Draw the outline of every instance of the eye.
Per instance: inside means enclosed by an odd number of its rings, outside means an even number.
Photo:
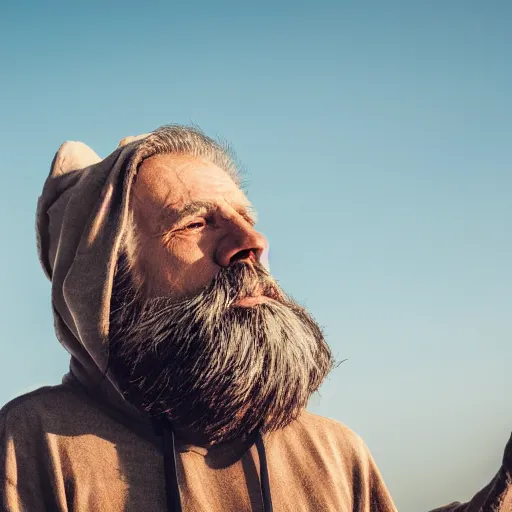
[[[199,221],[195,221],[185,226],[183,229],[188,230],[195,230],[203,228],[206,224],[207,223],[203,220]]]

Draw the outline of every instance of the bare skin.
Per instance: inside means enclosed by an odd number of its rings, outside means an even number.
[[[255,221],[251,204],[230,176],[222,169],[208,161],[187,155],[160,154],[147,159],[141,165],[132,194],[132,206],[138,241],[138,249],[133,253],[132,263],[135,274],[147,297],[168,296],[178,299],[193,295],[208,285],[220,269],[239,261],[258,262],[267,246],[266,238],[254,228]],[[240,305],[249,307],[264,301],[266,297],[256,296],[242,299]]]

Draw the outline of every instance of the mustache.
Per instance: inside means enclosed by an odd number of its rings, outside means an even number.
[[[197,320],[208,312],[204,320],[210,325],[219,320],[226,310],[237,305],[240,300],[247,297],[264,296],[294,309],[294,304],[280,288],[269,272],[258,262],[252,264],[241,262],[221,269],[207,286],[192,296],[179,299],[163,296],[145,300],[135,286],[128,266],[124,258],[120,258],[112,295],[110,316],[111,334],[117,336],[122,335],[123,331],[133,333],[151,326],[163,334],[170,323],[170,314],[173,318],[178,310]],[[112,328],[117,329],[114,333]]]
[[[237,263],[229,267],[222,268],[206,287],[191,297],[175,300],[164,297],[153,299],[146,303],[146,308],[158,310],[163,315],[171,309],[178,308],[186,308],[191,311],[208,304],[214,313],[223,311],[231,307],[236,307],[238,302],[242,299],[249,297],[263,296],[282,303],[289,303],[288,297],[283,293],[274,279],[264,267],[260,264]]]
[[[124,309],[137,303],[145,310],[157,310],[162,308],[162,313],[169,308],[187,306],[193,307],[201,303],[207,302],[222,307],[230,307],[243,298],[250,297],[263,296],[281,302],[288,302],[288,297],[280,288],[275,280],[268,271],[261,263],[257,262],[251,264],[242,262],[226,267],[221,268],[209,284],[194,295],[178,299],[163,296],[144,300],[140,291],[135,286],[126,257],[120,256],[112,293],[110,316],[119,314]]]

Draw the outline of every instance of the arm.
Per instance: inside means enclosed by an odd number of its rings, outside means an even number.
[[[512,435],[505,448],[502,466],[491,482],[474,496],[469,502],[465,503],[455,502],[449,505],[430,511],[433,512],[512,512]]]

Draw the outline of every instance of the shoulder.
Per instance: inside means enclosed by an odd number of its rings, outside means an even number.
[[[28,426],[36,427],[41,427],[46,424],[58,422],[62,418],[69,416],[75,416],[80,410],[84,408],[84,403],[75,391],[67,385],[58,385],[56,386],[47,386],[19,396],[10,401],[0,409],[0,425],[2,425],[2,429],[9,429],[9,427],[19,431]]]
[[[335,420],[304,411],[298,417],[298,418],[276,436],[282,446],[287,446],[291,450],[297,450],[298,445],[303,450],[312,454],[333,459],[338,463],[348,464],[361,463],[369,457],[369,452],[363,439],[349,427]]]
[[[322,431],[332,431],[337,433],[338,435],[357,436],[357,434],[346,425],[336,420],[315,414],[305,410],[298,416],[297,421],[308,428],[314,428],[319,429]]]
[[[0,410],[0,416],[4,417],[5,415],[15,414],[20,411],[30,410],[34,408],[38,408],[44,404],[46,406],[54,404],[56,405],[64,400],[67,402],[74,398],[75,392],[68,386],[60,384],[62,385],[50,386],[45,386],[19,396],[6,403]]]
[[[364,442],[360,436],[350,428],[344,424],[333,419],[311,413],[307,411],[303,411],[296,421],[295,427],[301,430],[309,436],[322,439],[325,442],[350,446],[357,448],[364,446]]]

